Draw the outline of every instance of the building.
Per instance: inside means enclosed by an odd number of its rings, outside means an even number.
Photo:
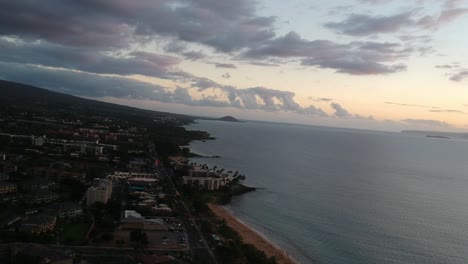
[[[69,202],[62,202],[64,203],[59,203],[53,204],[43,208],[42,210],[49,215],[51,215],[55,216],[60,219],[70,219],[82,216],[83,215],[83,211],[82,207],[77,204],[76,204]]]
[[[90,206],[97,202],[100,202],[106,204],[111,197],[112,193],[112,183],[110,180],[104,179],[95,179],[91,187],[88,188],[86,196],[87,198],[87,206]]]
[[[44,204],[53,202],[59,199],[60,197],[57,193],[49,191],[50,190],[39,190],[31,196],[29,200],[27,202],[34,204]]]
[[[200,167],[196,167],[189,171],[189,176],[183,176],[183,184],[188,186],[195,187],[208,190],[217,190],[227,185],[232,179],[232,177],[224,175],[217,174],[207,169],[201,169]]]
[[[146,218],[137,212],[132,210],[126,210],[122,212],[120,229],[127,230],[144,230],[148,231],[152,230],[153,231],[168,231],[168,226],[165,221],[161,218]]]
[[[13,183],[7,182],[0,182],[0,195],[10,194],[12,193],[16,193],[17,189],[17,185]]]
[[[155,174],[151,173],[130,172],[125,172],[117,171],[112,174],[113,175],[109,175],[106,177],[114,182],[117,181],[121,181],[134,178],[145,178],[150,179],[155,178]]]
[[[55,182],[40,178],[34,178],[34,179],[26,181],[19,183],[20,189],[24,191],[32,191],[32,192],[44,190],[54,190],[58,188],[57,184]]]
[[[32,216],[23,221],[22,226],[21,224],[20,230],[21,232],[30,233],[38,235],[44,233],[50,232],[51,231],[55,228],[56,222],[56,217],[43,214],[39,214],[39,215]]]

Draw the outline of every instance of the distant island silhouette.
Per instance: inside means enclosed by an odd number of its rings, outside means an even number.
[[[231,116],[225,116],[218,119],[218,120],[222,121],[233,122],[242,122],[237,119]]]

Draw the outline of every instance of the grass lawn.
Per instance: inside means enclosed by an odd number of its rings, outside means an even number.
[[[66,243],[77,243],[81,241],[82,239],[87,233],[91,225],[91,223],[83,222],[78,222],[74,223],[65,223],[61,225],[60,224],[59,230],[60,228],[60,238],[61,242]]]

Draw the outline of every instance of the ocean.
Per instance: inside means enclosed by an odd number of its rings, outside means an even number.
[[[193,152],[207,156],[218,155],[222,158],[195,158],[193,161],[236,171],[246,175],[245,184],[260,188],[253,192],[236,197],[228,208],[235,216],[254,228],[287,252],[300,263],[374,263],[378,264],[395,263],[468,263],[468,141],[439,139],[398,133],[254,122],[233,123],[220,121],[198,120],[198,124],[188,125],[187,129],[208,131],[216,140],[191,142],[190,147]]]

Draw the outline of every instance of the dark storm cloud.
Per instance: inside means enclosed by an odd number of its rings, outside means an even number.
[[[287,35],[267,41],[263,44],[247,51],[243,56],[247,58],[254,58],[259,59],[271,57],[286,58],[293,57],[302,58],[302,65],[315,66],[321,68],[333,69],[337,72],[358,75],[388,74],[405,70],[407,66],[400,64],[389,64],[399,59],[407,57],[411,54],[408,51],[402,48],[400,44],[394,43],[360,42],[352,42],[345,44],[340,44],[326,40],[319,40],[311,41],[301,38],[296,32],[290,32]]]
[[[189,43],[211,48],[228,56],[241,57],[258,65],[273,66],[268,59],[300,59],[303,65],[336,70],[336,72],[356,75],[393,73],[405,70],[406,66],[394,61],[406,58],[411,54],[420,51],[405,49],[394,43],[354,42],[342,44],[325,40],[307,40],[293,32],[283,36],[276,36],[274,25],[275,18],[256,15],[256,1],[244,0],[180,0],[176,1],[162,0],[144,0],[140,1],[122,0],[81,1],[63,0],[51,0],[43,1],[39,4],[31,0],[23,1],[5,1],[0,4],[0,35],[11,36],[30,42],[40,40],[44,42],[68,48],[72,54],[77,49],[86,49],[87,56],[97,56],[99,62],[103,52],[107,53],[117,50],[134,49],[140,44],[171,40],[163,49],[189,60],[198,60],[206,58],[205,53],[186,47]],[[152,72],[157,65],[152,65],[146,71],[143,62],[127,58],[130,65],[122,68],[133,68],[137,71],[142,70],[139,74],[154,76],[160,74]],[[115,65],[114,69],[95,72],[117,72],[116,68],[121,66],[124,60],[119,60],[109,66]]]
[[[114,56],[108,55],[101,52],[95,52],[79,47],[71,48],[56,44],[52,44],[44,42],[35,42],[29,43],[19,40],[8,40],[0,38],[0,47],[2,51],[0,54],[0,61],[5,62],[24,63],[64,68],[95,73],[124,75],[139,74],[150,76],[165,78],[172,69],[179,64],[180,59],[170,56],[145,52],[132,52],[126,55]]]
[[[136,39],[143,42],[147,37],[158,35],[170,37],[189,42],[205,44],[219,51],[228,52],[268,39],[274,36],[272,28],[274,17],[255,16],[256,2],[248,0],[231,0],[227,1],[211,0],[181,0],[177,1],[157,0],[144,0],[140,1],[124,0],[79,1],[67,0],[50,0],[38,2],[31,0],[23,1],[3,1],[0,5],[0,35],[18,35],[27,37],[44,39],[53,42],[73,46],[126,47]]]
[[[424,119],[404,119],[400,121],[402,122],[411,125],[419,125],[435,127],[444,128],[450,128],[453,127],[449,124],[445,122],[436,120]]]

